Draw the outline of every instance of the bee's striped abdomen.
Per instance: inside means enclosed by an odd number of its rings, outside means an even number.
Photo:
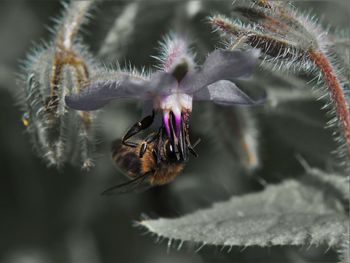
[[[136,151],[138,150],[134,149],[136,150],[130,150],[130,147],[122,145],[120,140],[113,142],[112,149],[112,157],[118,167],[130,177],[134,177],[140,174],[141,172],[141,161]]]

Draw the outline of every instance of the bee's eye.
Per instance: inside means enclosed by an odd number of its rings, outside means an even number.
[[[173,153],[173,147],[170,142],[171,141],[167,141],[166,144],[166,150],[167,154],[169,154]]]
[[[173,147],[170,141],[167,141],[165,146],[166,154],[167,158],[174,158],[175,156],[174,148]]]

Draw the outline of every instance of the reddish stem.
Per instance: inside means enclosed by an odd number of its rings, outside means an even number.
[[[322,72],[324,79],[331,94],[332,101],[333,101],[338,119],[339,119],[346,145],[348,157],[350,158],[350,119],[349,106],[346,101],[342,88],[332,66],[327,58],[321,51],[317,50],[309,50],[309,56],[311,59],[320,70]]]

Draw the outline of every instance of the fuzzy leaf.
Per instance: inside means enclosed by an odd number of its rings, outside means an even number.
[[[314,245],[325,243],[331,246],[340,243],[339,237],[346,231],[348,221],[346,217],[338,213],[332,208],[326,206],[323,193],[311,187],[307,187],[296,181],[287,181],[279,185],[268,186],[263,192],[255,193],[240,197],[234,197],[225,202],[219,203],[210,208],[203,210],[175,219],[144,220],[139,223],[150,231],[170,240],[192,241],[204,244],[232,246],[243,246],[300,245]]]

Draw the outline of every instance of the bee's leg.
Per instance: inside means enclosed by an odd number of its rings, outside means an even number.
[[[158,166],[159,163],[160,164],[161,161],[159,152],[153,149],[152,154],[153,152],[153,156]]]
[[[161,162],[161,156],[160,151],[161,153],[161,146],[159,142],[157,145],[157,148],[152,151],[154,157],[157,165],[159,165]]]
[[[146,138],[142,144],[140,148],[139,157],[140,158],[142,158],[147,149],[147,144],[152,142],[156,140],[159,136],[159,132],[157,133],[152,133],[146,137]]]
[[[187,147],[189,151],[193,156],[197,158],[198,156],[197,152],[194,149],[198,144],[201,140],[199,138],[194,144],[193,146],[190,141],[188,132],[186,132],[186,136],[185,136]]]
[[[191,154],[197,158],[198,156],[197,152],[193,149],[198,145],[199,142],[200,144],[201,139],[199,139],[193,144],[195,145],[191,145],[189,142],[188,148],[191,153]]]
[[[193,156],[197,158],[199,156],[197,152],[193,149],[193,147],[189,145],[188,147],[189,151]]]
[[[188,145],[187,134],[188,134],[187,131],[186,124],[183,122],[181,122],[181,130],[179,138],[179,141],[180,151],[183,161],[188,161],[188,152],[190,145]]]
[[[194,149],[197,144],[202,140],[198,139],[194,145],[192,146],[190,142],[189,143],[189,139],[187,143],[189,144],[187,145],[189,146],[187,146],[189,150],[189,151],[193,156],[197,158],[199,156],[198,154]]]
[[[153,122],[155,113],[152,110],[152,115],[147,116],[140,121],[134,124],[127,132],[122,139],[122,143],[127,146],[134,147],[138,146],[137,145],[137,144],[132,142],[126,141],[130,138],[143,130],[148,128]]]
[[[157,145],[156,149],[153,149],[152,152],[154,158],[158,166],[161,162],[161,153],[160,155],[162,145],[160,144],[162,143],[158,143],[155,145]],[[163,134],[163,128],[160,128],[157,134],[157,138],[162,138]],[[160,141],[162,141],[161,139]]]
[[[127,141],[122,141],[122,143],[123,145],[135,148],[138,146],[138,143]]]

